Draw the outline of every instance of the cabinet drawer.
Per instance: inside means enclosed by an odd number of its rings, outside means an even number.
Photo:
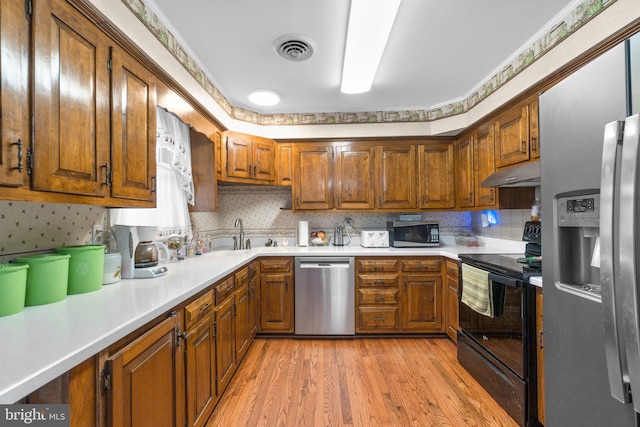
[[[459,269],[457,261],[450,260],[446,260],[445,262],[446,268],[446,275],[451,278],[457,280],[458,278],[459,273]]]
[[[359,314],[359,329],[368,331],[383,330],[396,330],[399,324],[398,319],[398,306],[383,307],[379,307],[359,307],[358,316]]]
[[[357,279],[358,285],[362,287],[398,287],[398,274],[358,274]]]
[[[434,259],[422,259],[406,260],[402,260],[402,271],[407,272],[428,272],[439,273],[441,270],[441,262],[439,258]]]
[[[362,272],[389,272],[398,270],[398,260],[392,259],[357,259],[357,271]]]
[[[258,267],[259,263],[256,261],[254,261],[249,264],[248,268],[249,280],[255,278],[258,272]]]
[[[249,267],[244,267],[236,272],[234,276],[235,276],[235,282],[237,285],[239,287],[244,284],[248,282],[249,278],[250,278]]]
[[[216,305],[221,303],[229,296],[233,293],[234,289],[234,277],[230,277],[216,285],[214,289],[215,297],[215,301]]]
[[[274,259],[264,259],[260,261],[260,269],[261,273],[284,272],[289,272],[291,263],[290,259],[276,258]]]
[[[362,289],[358,289],[358,304],[398,304],[398,292],[399,292],[397,288],[366,288]]]
[[[207,314],[210,313],[213,308],[213,292],[211,291],[206,293],[185,307],[185,329],[187,329],[193,325],[196,321],[203,317]]]

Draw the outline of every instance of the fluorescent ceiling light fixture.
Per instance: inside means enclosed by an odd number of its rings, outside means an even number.
[[[370,90],[397,13],[401,0],[351,0],[351,6],[349,18],[347,38],[343,66],[341,93],[354,94],[366,92]]]
[[[280,100],[280,96],[276,92],[268,90],[263,90],[261,89],[252,91],[249,95],[249,101],[255,105],[264,106],[272,106],[278,104]]]

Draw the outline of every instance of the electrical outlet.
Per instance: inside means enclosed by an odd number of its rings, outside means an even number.
[[[102,235],[104,230],[102,224],[94,224],[92,227],[92,244],[102,244]]]

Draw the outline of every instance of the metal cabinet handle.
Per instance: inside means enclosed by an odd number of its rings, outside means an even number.
[[[521,143],[521,151],[523,154],[526,153],[526,141],[523,140]]]
[[[152,176],[150,177],[153,182],[152,190],[151,191],[152,193],[156,193],[157,191],[157,181],[156,176]]]
[[[531,148],[533,152],[537,151],[537,138],[532,138],[532,148]]]
[[[105,181],[103,184],[109,187],[112,185],[112,170],[111,166],[107,163],[106,163],[101,167],[105,169]]]
[[[18,149],[18,153],[17,157],[18,159],[18,163],[17,167],[12,168],[18,170],[18,172],[22,173],[23,169],[23,142],[19,138],[17,142],[10,143],[12,144],[9,145],[17,145]]]
[[[404,291],[407,292],[407,281],[405,278],[404,283]]]
[[[254,179],[257,174],[257,169],[255,165],[253,167],[253,173]]]
[[[208,309],[211,305],[211,303],[206,303],[206,304],[200,307],[200,311],[203,312]]]
[[[539,332],[538,343],[538,345],[540,350],[544,349],[544,340],[543,342],[544,337],[544,333],[541,329]]]
[[[383,321],[386,319],[383,317],[378,317],[374,318],[374,321]]]

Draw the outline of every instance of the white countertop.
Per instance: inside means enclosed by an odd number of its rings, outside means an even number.
[[[529,283],[535,286],[542,287],[543,287],[543,283],[542,276],[534,276],[529,278]]]
[[[104,286],[100,290],[86,294],[70,295],[64,300],[56,303],[25,308],[22,312],[0,318],[0,335],[3,341],[0,352],[0,404],[13,403],[35,390],[149,322],[165,313],[251,260],[259,256],[334,256],[338,255],[361,256],[441,256],[457,259],[459,253],[517,253],[523,251],[523,246],[518,242],[495,239],[483,239],[485,246],[476,247],[444,246],[429,249],[363,248],[359,246],[331,247],[287,247],[269,248],[265,247],[240,251],[216,251],[182,261],[165,264],[170,271],[164,276],[152,279],[131,279]]]

